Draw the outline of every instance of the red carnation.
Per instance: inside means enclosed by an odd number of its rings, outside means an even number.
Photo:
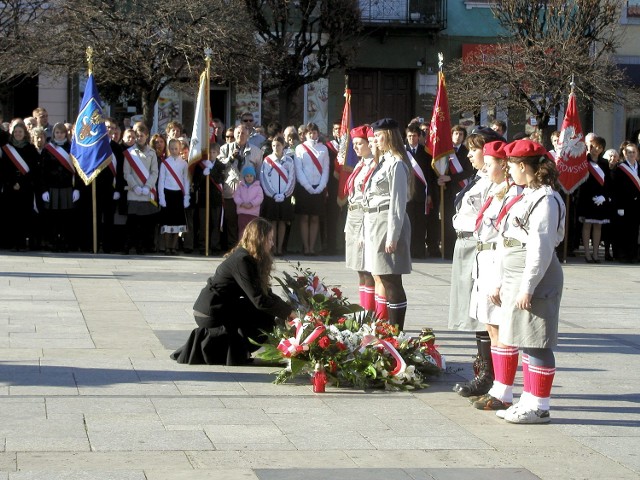
[[[333,360],[329,360],[328,364],[329,368],[329,370],[331,373],[335,373],[337,370],[337,363]]]
[[[347,349],[346,345],[341,342],[337,342],[336,345],[339,350],[343,351]]]
[[[342,292],[337,288],[335,287],[331,289],[334,294],[338,300],[342,298]]]
[[[319,311],[318,314],[323,317],[328,317],[330,315],[330,311],[326,309],[323,309]]]
[[[330,344],[330,339],[326,336],[324,336],[319,339],[318,344],[321,348],[326,349]]]
[[[337,321],[338,324],[344,324],[346,321],[346,317],[340,317]]]

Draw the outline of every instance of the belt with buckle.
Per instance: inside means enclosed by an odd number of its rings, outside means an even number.
[[[487,250],[494,250],[498,247],[496,243],[488,243],[478,242],[476,248],[478,252],[479,252]]]
[[[366,213],[376,213],[388,210],[389,208],[389,204],[388,204],[380,206],[366,208],[364,209]]]
[[[521,242],[521,241],[511,238],[504,238],[504,239],[503,243],[505,247],[525,247],[526,245],[527,244]]]
[[[355,210],[359,210],[363,208],[361,204],[352,204],[348,206],[348,210],[350,211]]]
[[[470,238],[473,236],[473,232],[457,231],[456,233],[456,237],[459,239],[463,239]]]

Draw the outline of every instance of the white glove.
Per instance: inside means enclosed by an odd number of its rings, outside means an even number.
[[[148,195],[150,194],[150,190],[147,186],[143,186],[141,190],[142,190],[142,194],[144,195]]]
[[[203,170],[203,175],[205,176],[209,176],[211,171],[211,169],[212,168],[208,167]]]
[[[277,194],[275,195],[274,196],[274,200],[278,203],[283,202],[285,198],[284,194]]]
[[[116,201],[120,199],[120,192],[116,191],[114,191],[113,196],[113,200]]]
[[[50,202],[50,196],[49,192],[45,192],[43,193],[42,194],[42,200],[47,203]]]
[[[185,196],[183,200],[183,204],[184,208],[188,208],[190,204],[190,198],[189,196]]]
[[[73,203],[77,202],[79,200],[80,196],[80,192],[77,190],[73,190],[72,195],[72,199]]]
[[[166,206],[166,200],[160,200],[159,203],[160,207],[161,207],[165,208]]]
[[[620,216],[624,216],[624,209],[618,209],[617,212],[618,215]]]
[[[133,189],[133,190],[136,195],[141,195],[143,191],[141,187],[137,186],[136,185]]]
[[[204,160],[203,163],[205,167],[211,169],[213,167],[213,163],[209,160]]]
[[[601,206],[605,201],[606,200],[604,196],[600,195],[598,196],[594,196],[592,200],[596,206]]]

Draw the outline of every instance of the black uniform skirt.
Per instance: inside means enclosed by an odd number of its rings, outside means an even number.
[[[323,215],[325,210],[325,193],[324,191],[318,194],[311,194],[303,187],[297,183],[294,191],[295,201],[295,213],[299,214],[319,216]]]
[[[273,198],[265,196],[262,205],[263,210],[262,213],[262,217],[271,221],[289,221],[293,220],[294,214],[294,210],[291,201],[291,197],[287,197],[281,202],[276,202]]]
[[[166,207],[163,207],[161,211],[161,233],[177,233],[186,231],[186,217],[183,202],[184,197],[181,190],[169,190],[165,189],[164,191],[166,203]]]

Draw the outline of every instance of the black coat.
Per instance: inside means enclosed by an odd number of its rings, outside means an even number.
[[[218,266],[214,275],[208,279],[194,305],[195,318],[199,328],[193,330],[186,344],[170,356],[180,363],[199,364],[221,364],[234,365],[246,363],[250,352],[258,348],[247,340],[265,341],[261,332],[273,329],[276,317],[287,318],[292,310],[286,302],[269,290],[266,294],[260,287],[258,265],[245,248],[239,248]]]

